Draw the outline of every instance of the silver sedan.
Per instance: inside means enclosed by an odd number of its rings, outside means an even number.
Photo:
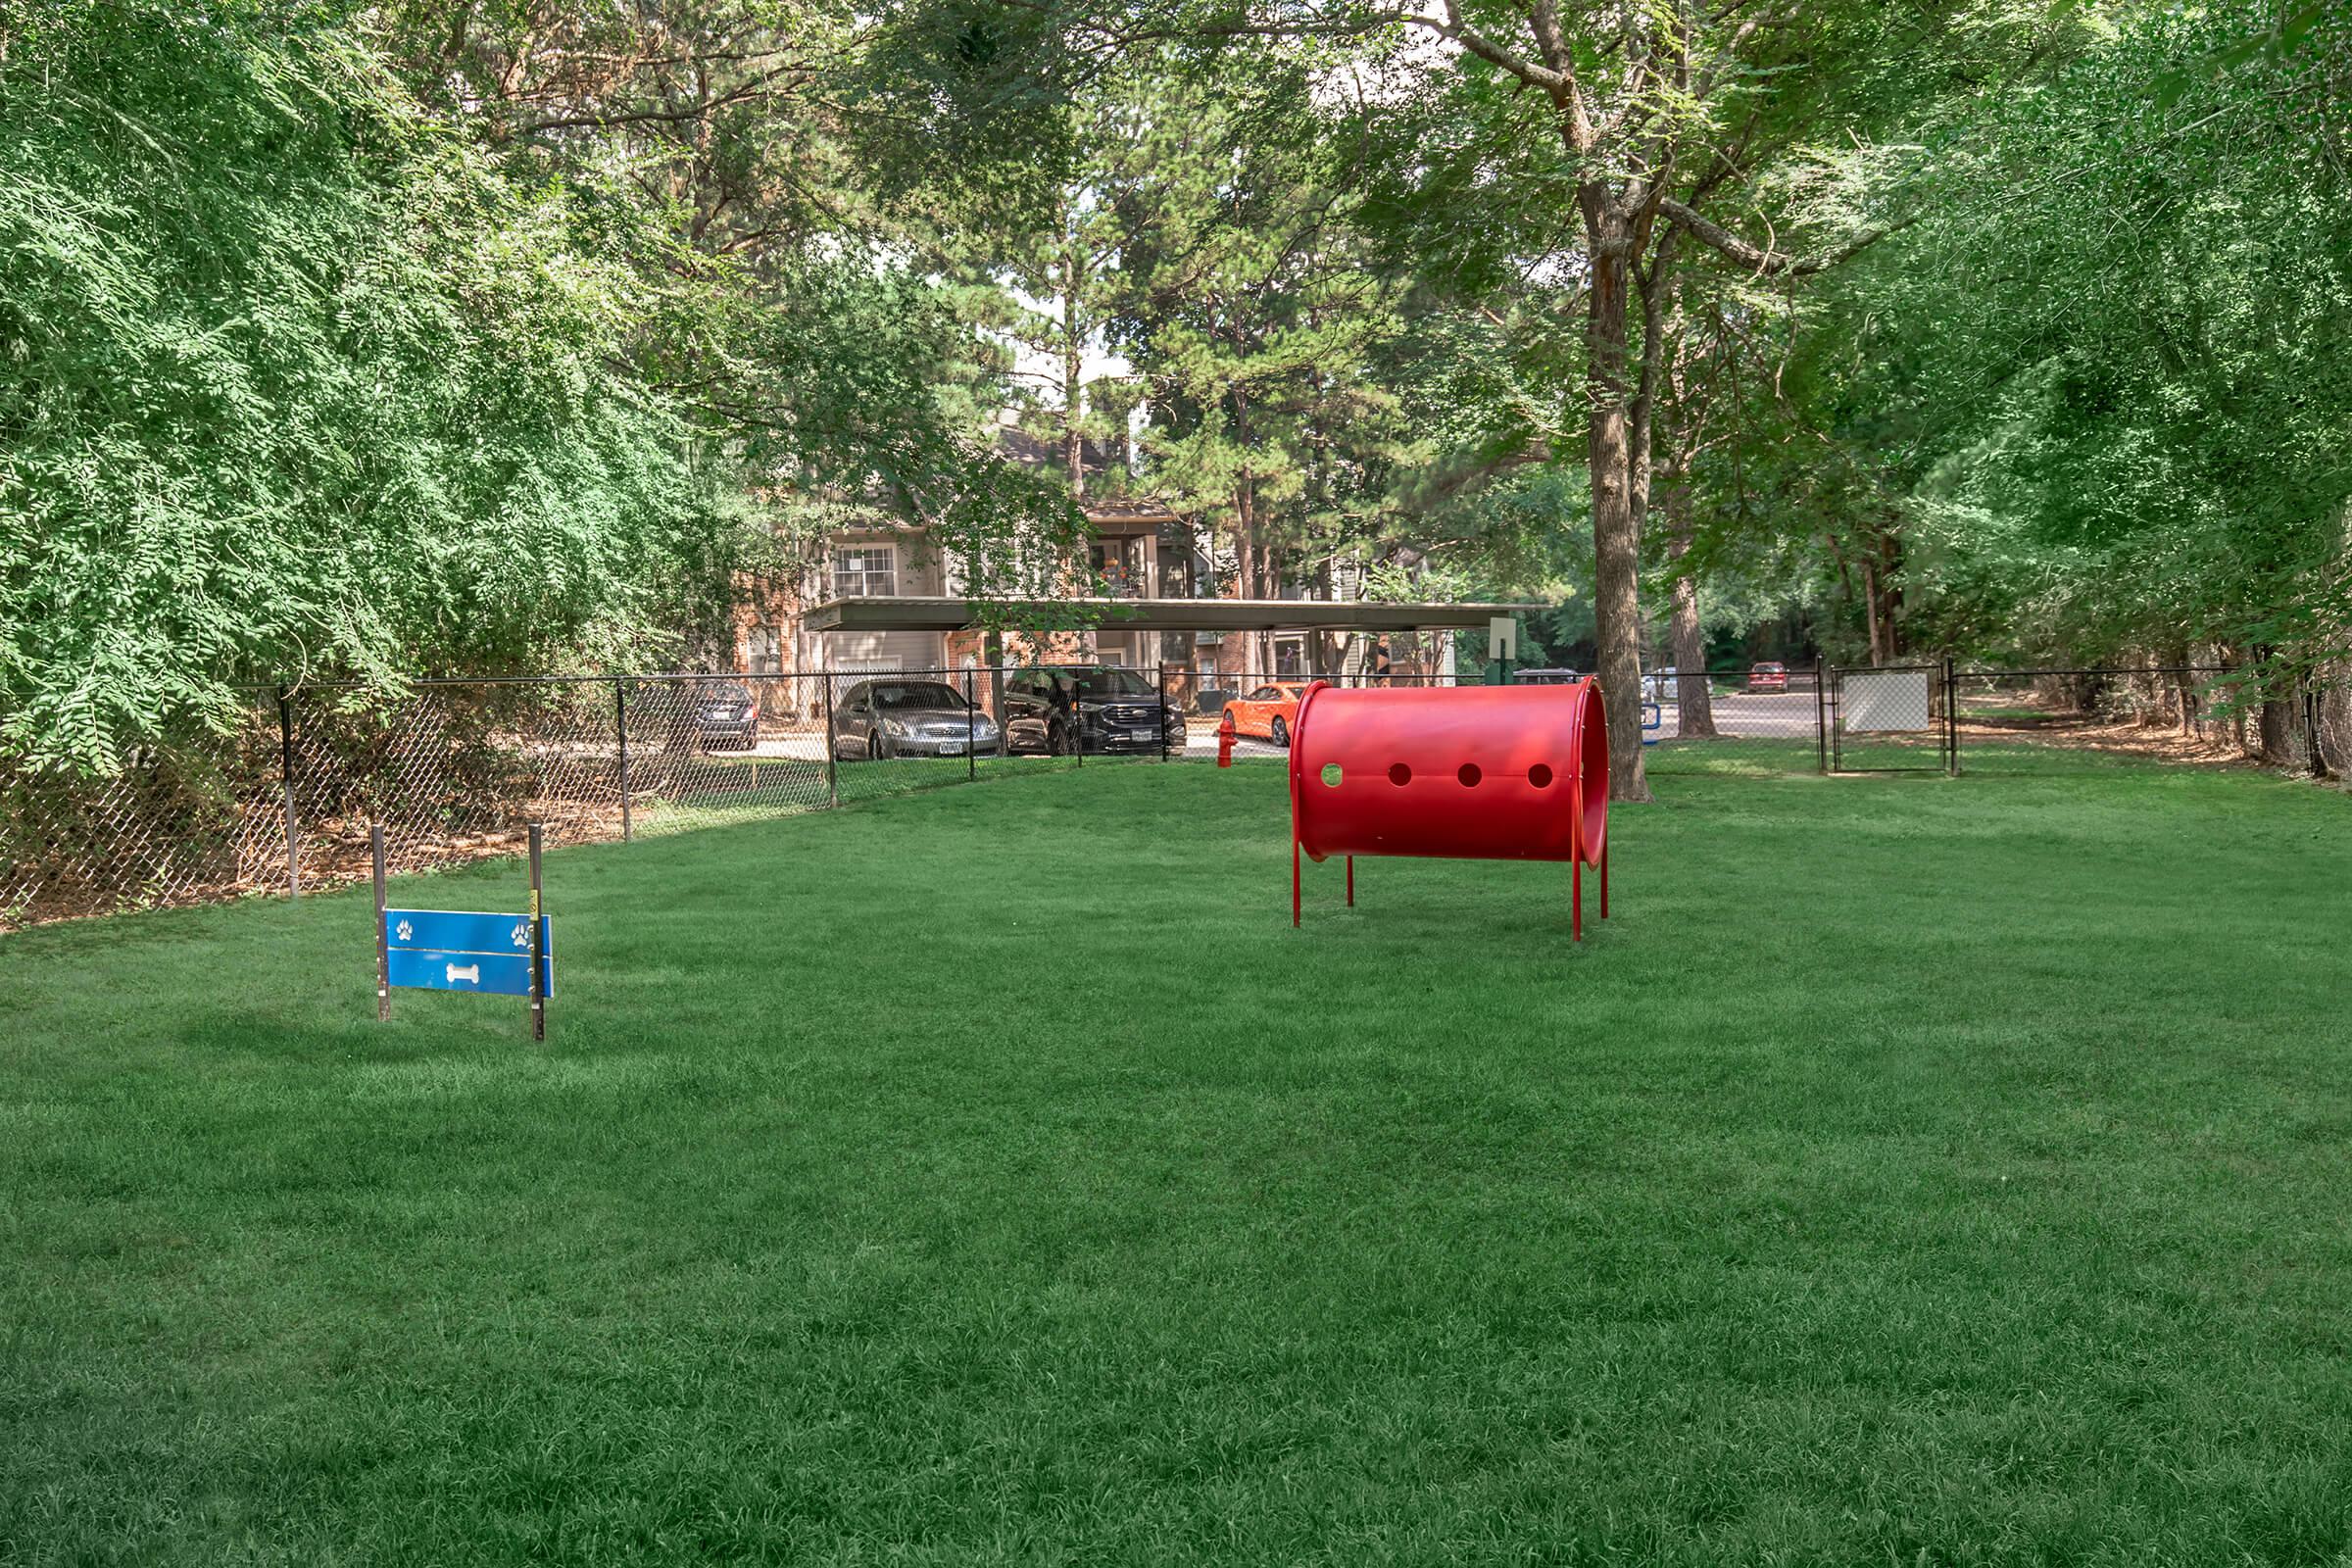
[[[942,681],[916,679],[876,678],[859,681],[841,694],[834,703],[831,730],[832,755],[839,760],[963,756],[968,752],[993,753],[1002,750],[1002,736],[996,721],[968,705],[962,695]]]

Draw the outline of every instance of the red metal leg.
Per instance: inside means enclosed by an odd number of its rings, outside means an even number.
[[[1349,854],[1347,858],[1347,903],[1349,907],[1354,906],[1354,884],[1353,856]]]
[[[1599,913],[1601,918],[1607,918],[1609,914],[1609,902],[1608,898],[1609,880],[1608,870],[1609,862],[1609,855],[1607,842],[1605,838],[1599,861],[1600,881],[1600,903]]]
[[[1293,849],[1293,864],[1294,927],[1298,928],[1300,923],[1300,883],[1299,843],[1295,833]]]
[[[1581,875],[1582,861],[1581,855],[1572,858],[1572,939],[1581,942]]]

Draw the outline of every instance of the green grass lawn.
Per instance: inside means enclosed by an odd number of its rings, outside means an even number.
[[[1570,947],[1564,867],[1368,860],[1346,911],[1337,865],[1309,868],[1306,928],[1290,931],[1284,779],[1278,767],[1088,766],[549,858],[561,988],[540,1049],[516,1001],[405,993],[377,1026],[365,892],[46,927],[0,941],[0,1561],[188,1563],[2344,1563],[2352,1551],[2352,1057],[2346,1012],[2352,802],[2259,775],[2131,766],[1910,780],[1772,775],[1731,752],[1615,818],[1617,917]],[[521,875],[510,864],[399,884],[399,902],[516,908]]]

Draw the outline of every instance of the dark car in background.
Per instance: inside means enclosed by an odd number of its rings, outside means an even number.
[[[1177,704],[1163,701],[1156,684],[1130,668],[1100,665],[1039,665],[1013,671],[1004,681],[1004,734],[1008,751],[1061,755],[1124,755],[1182,752],[1186,743],[1185,717]]]
[[[1513,684],[1540,685],[1567,685],[1575,683],[1583,678],[1577,670],[1567,667],[1551,667],[1547,668],[1527,668],[1518,670],[1512,677]]]
[[[725,750],[752,751],[759,739],[759,704],[744,682],[724,677],[687,677],[645,681],[629,697],[629,721],[634,742],[677,754]]]
[[[996,721],[967,703],[962,694],[944,682],[927,679],[881,677],[859,680],[840,694],[833,703],[830,743],[836,760],[960,756],[968,752],[991,753],[1001,751],[1003,738]]]

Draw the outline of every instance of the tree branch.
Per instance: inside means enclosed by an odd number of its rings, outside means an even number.
[[[1530,13],[1531,26],[1546,65],[1564,77],[1573,70],[1573,56],[1564,37],[1553,0],[1534,0]]]
[[[1669,197],[1659,202],[1659,211],[1680,228],[1731,260],[1752,269],[1759,275],[1809,275],[1838,266],[1876,242],[1916,222],[1921,215],[1916,213],[1894,223],[1860,234],[1835,250],[1810,257],[1796,257],[1769,246],[1761,248],[1716,223],[1684,203]]]
[[[1446,0],[1444,19],[1417,14],[1403,14],[1394,19],[1426,28],[1525,82],[1554,95],[1570,87],[1572,79],[1566,74],[1523,58],[1463,24],[1457,0]]]

